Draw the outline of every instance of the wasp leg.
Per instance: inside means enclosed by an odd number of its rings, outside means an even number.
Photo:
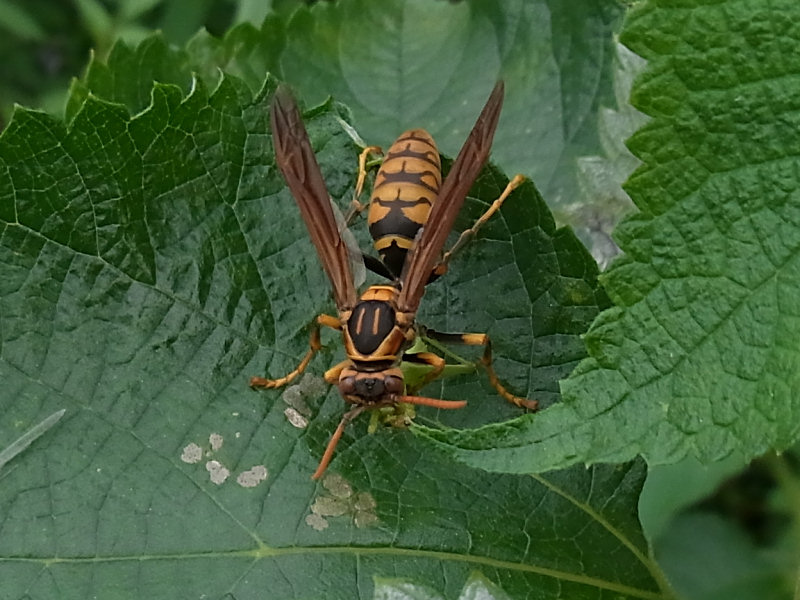
[[[338,383],[341,373],[345,368],[354,364],[348,358],[326,371],[323,377],[326,382],[331,385],[334,385]]]
[[[368,205],[360,203],[360,197],[362,193],[367,172],[366,162],[370,154],[382,154],[382,149],[377,146],[367,146],[360,154],[358,164],[359,165],[358,174],[354,195],[350,208],[345,218],[345,222],[349,225],[352,220],[356,215],[361,213]]]
[[[501,383],[492,365],[491,340],[487,334],[466,333],[462,334],[444,333],[428,329],[423,332],[426,337],[436,341],[452,344],[461,344],[475,346],[484,346],[484,352],[480,362],[485,369],[490,383],[503,398],[519,407],[534,411],[538,408],[538,402],[514,395]]]
[[[332,459],[334,451],[347,425],[357,416],[368,408],[365,406],[358,406],[345,413],[331,438],[330,439],[322,458],[316,470],[311,476],[312,480],[317,480],[323,475]]]
[[[500,208],[504,202],[512,192],[524,182],[526,178],[518,174],[509,182],[502,193],[475,223],[471,228],[464,231],[453,246],[444,254],[442,260],[433,268],[432,277],[435,278],[441,276],[447,271],[449,262],[454,255],[459,251],[476,235],[478,231]]]
[[[288,384],[305,371],[313,357],[321,348],[320,329],[323,326],[330,327],[334,329],[341,330],[342,325],[339,319],[324,314],[318,316],[312,327],[309,344],[309,350],[295,369],[284,377],[277,379],[268,379],[255,376],[250,379],[250,387],[256,389],[269,389],[282,387]]]
[[[419,384],[414,386],[414,391],[420,389],[440,376],[446,365],[445,359],[433,353],[427,352],[418,352],[420,353],[403,354],[403,361],[432,366],[432,370],[423,377]]]

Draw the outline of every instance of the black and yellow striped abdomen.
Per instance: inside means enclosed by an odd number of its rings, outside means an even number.
[[[401,273],[407,252],[419,230],[426,222],[441,185],[441,168],[439,154],[433,138],[423,129],[415,129],[403,133],[389,149],[376,177],[368,214],[369,229],[374,241],[374,245],[384,263],[391,273],[398,277]]]

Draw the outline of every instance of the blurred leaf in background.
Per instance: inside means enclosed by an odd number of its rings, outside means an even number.
[[[65,94],[71,78],[81,73],[91,52],[103,61],[117,39],[136,45],[155,30],[160,30],[172,44],[182,44],[202,28],[221,36],[234,21],[238,11],[242,17],[249,15],[258,16],[259,12],[251,3],[239,3],[225,0],[0,0],[0,26],[5,32],[0,41],[0,53],[4,58],[3,68],[0,72],[0,118],[7,124],[14,103],[42,109],[57,115],[63,110]]]
[[[4,30],[0,40],[0,56],[4,57],[3,68],[0,72],[0,118],[4,124],[9,121],[14,103],[43,108],[56,113],[63,104],[65,91],[70,79],[80,72],[89,54],[91,39],[87,31],[82,28],[77,14],[70,2],[53,2],[49,0],[32,0],[21,2],[10,0],[1,0],[0,5],[0,26]]]

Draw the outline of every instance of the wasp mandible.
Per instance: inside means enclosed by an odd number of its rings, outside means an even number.
[[[397,244],[398,236],[378,248],[392,278],[391,284],[371,286],[358,297],[350,268],[348,249],[341,236],[322,175],[295,100],[286,87],[279,86],[272,100],[270,114],[276,161],[296,201],[332,288],[339,316],[319,315],[313,324],[309,350],[295,370],[280,379],[251,378],[252,388],[276,388],[287,384],[304,371],[321,346],[320,327],[325,326],[341,331],[347,358],[324,373],[325,382],[336,384],[345,402],[354,406],[343,415],[312,478],[317,479],[324,473],[347,424],[362,412],[405,403],[448,409],[462,408],[467,403],[408,395],[400,365],[403,360],[426,364],[432,367],[423,384],[441,375],[446,360],[431,352],[406,353],[420,333],[414,319],[427,284],[432,276],[446,269],[447,260],[467,236],[475,231],[498,207],[520,181],[517,177],[472,229],[466,231],[452,249],[442,257],[443,247],[469,190],[488,157],[503,102],[504,84],[498,81],[442,185],[437,151],[430,136],[421,129],[405,133],[395,142],[377,178],[375,196],[382,200],[381,181],[390,183],[394,197],[387,197],[385,214],[370,217],[371,228],[388,214],[407,214],[416,225],[414,232],[402,231],[409,243]],[[438,341],[484,346],[482,362],[492,385],[504,398],[520,407],[535,410],[537,402],[513,395],[500,382],[492,366],[490,338],[485,334],[448,334],[425,329],[425,336]],[[399,168],[400,175],[389,175],[393,165]],[[397,220],[387,235],[398,233]],[[392,240],[399,251],[380,252],[392,246]],[[413,200],[412,195],[421,188],[426,191]],[[378,234],[375,244],[386,235]]]

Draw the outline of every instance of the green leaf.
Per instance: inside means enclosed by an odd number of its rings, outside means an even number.
[[[746,463],[739,454],[734,453],[723,460],[706,465],[700,464],[694,457],[688,457],[677,463],[657,466],[650,469],[639,500],[639,517],[647,539],[656,540],[666,531],[671,531],[671,522],[680,510],[707,497],[726,480],[742,469]]]
[[[797,290],[800,285],[800,188],[794,164],[800,148],[799,91],[793,76],[800,71],[800,55],[781,50],[800,44],[800,5],[791,0],[763,5],[737,0],[718,2],[644,2],[631,14],[622,39],[649,62],[633,91],[634,104],[652,119],[629,143],[643,163],[626,188],[641,212],[620,225],[615,235],[625,253],[603,277],[604,286],[617,306],[600,315],[585,338],[590,355],[562,385],[563,402],[511,431],[495,426],[465,433],[425,433],[451,446],[452,454],[474,466],[499,471],[530,472],[566,466],[577,462],[622,461],[642,453],[650,464],[670,463],[690,455],[707,464],[738,451],[747,459],[772,448],[783,449],[797,440],[800,429],[800,364]]]
[[[81,80],[74,81],[68,101],[66,113],[67,119],[71,119],[90,93],[106,100],[123,104],[133,113],[142,112],[150,103],[152,81],[177,84],[186,94],[190,93],[196,78],[201,79],[210,90],[218,85],[223,71],[245,81],[252,93],[258,92],[263,84],[265,73],[277,71],[277,60],[284,43],[283,23],[276,17],[268,17],[259,30],[248,23],[240,24],[229,31],[223,39],[215,38],[203,30],[190,40],[185,49],[169,46],[161,34],[154,34],[134,48],[122,41],[115,44],[106,60],[93,56],[85,77]]]
[[[796,570],[789,566],[794,560],[793,552],[786,552],[783,556],[774,550],[766,552],[744,536],[731,524],[714,515],[697,511],[682,516],[675,520],[656,548],[657,555],[682,598],[701,600],[761,600],[767,598],[792,598],[795,584]]]
[[[578,196],[578,157],[602,152],[598,132],[598,107],[615,105],[611,75],[614,53],[611,32],[618,26],[623,9],[619,0],[573,0],[568,3],[545,0],[516,0],[500,3],[477,0],[455,3],[420,0],[345,0],[334,3],[320,2],[309,8],[301,7],[290,17],[284,12],[267,16],[260,29],[244,22],[219,39],[202,32],[193,38],[178,61],[182,63],[181,78],[157,79],[178,83],[188,92],[191,73],[199,75],[211,89],[217,84],[220,69],[243,79],[254,93],[261,87],[264,71],[270,71],[293,85],[309,105],[319,103],[331,95],[351,107],[355,127],[370,144],[387,146],[404,130],[422,125],[433,134],[443,153],[454,156],[496,80],[504,77],[508,90],[506,106],[496,137],[494,160],[510,173],[521,172],[531,177],[552,205],[572,204]],[[144,70],[159,75],[173,60],[167,56],[145,57]],[[95,90],[91,75],[86,79],[93,92],[105,97],[101,89]],[[119,99],[139,111],[145,104]]]
[[[7,0],[0,0],[0,28],[22,39],[33,40],[41,40],[45,37],[45,33],[38,21],[25,10]]]
[[[366,436],[366,418],[348,428],[326,478],[318,485],[309,478],[345,407],[335,391],[314,391],[324,370],[341,358],[341,342],[332,334],[308,371],[316,376],[298,392],[311,413],[304,420],[287,418],[288,392],[255,393],[247,388],[250,375],[287,373],[306,351],[309,323],[319,312],[332,310],[329,289],[300,216],[274,165],[267,115],[273,80],[253,99],[241,81],[225,75],[211,93],[201,77],[186,97],[176,85],[158,84],[150,91],[151,104],[132,116],[126,106],[89,94],[73,110],[69,126],[43,113],[19,109],[0,139],[0,344],[0,438],[3,448],[56,410],[66,410],[63,419],[5,465],[0,493],[0,579],[8,597],[49,598],[234,597],[370,597],[375,577],[402,579],[452,598],[479,573],[510,598],[668,598],[634,514],[644,474],[643,464],[570,470],[541,477],[494,475],[453,464],[406,431],[384,429]],[[498,371],[515,391],[536,393],[546,405],[556,399],[556,383],[583,354],[578,336],[604,300],[596,285],[595,264],[568,232],[557,229],[531,183],[512,196],[426,296],[420,319],[435,328],[489,331],[494,337]],[[342,125],[340,107],[329,103],[307,114],[307,124],[332,197],[343,206],[351,198],[358,149]],[[469,425],[519,415],[519,410],[498,398],[479,371],[438,383],[442,397],[470,399],[470,408],[448,416],[421,410],[418,418],[431,425],[446,418]],[[118,98],[139,99],[150,63],[132,54],[102,75]],[[496,169],[487,169],[474,189],[457,229],[469,226],[506,183]],[[158,40],[136,49],[149,57]],[[117,85],[123,66],[132,85]]]
[[[259,23],[263,22],[266,17],[270,14],[273,9],[273,0],[266,1],[260,0],[242,0],[238,3],[235,20],[238,23],[242,22]],[[289,0],[293,2],[296,0]]]
[[[604,293],[598,289],[594,263],[570,231],[557,229],[544,202],[530,183],[524,184],[506,203],[502,212],[483,228],[480,239],[455,260],[445,281],[430,288],[420,313],[424,323],[439,330],[488,332],[493,338],[497,365],[504,381],[519,393],[537,398],[545,406],[557,399],[557,381],[568,374],[585,353],[580,337],[599,310],[608,304]],[[132,112],[142,110],[141,104],[150,94],[143,82],[151,76],[179,83],[191,75],[187,65],[202,55],[196,45],[191,55],[169,49],[160,37],[154,37],[133,50],[119,43],[110,54],[108,66],[94,60],[83,83],[75,86],[70,104],[78,106],[88,93],[127,105]],[[493,391],[483,378],[455,379],[438,389],[441,396],[476,400],[474,408],[444,417],[453,426],[473,426],[491,420],[503,420],[519,414],[513,406],[499,408],[482,400]],[[477,182],[457,224],[459,231],[471,226],[505,187],[507,179],[496,169],[487,169]],[[349,155],[340,159],[337,174],[328,176],[334,197],[343,198],[342,205],[350,200],[344,186],[352,185],[354,159]],[[300,304],[293,356],[301,354],[306,335],[300,331],[323,306]],[[370,246],[365,227],[353,228],[363,247]],[[222,45],[208,55],[212,63],[232,47]],[[229,77],[228,84],[237,87],[237,94],[247,94],[238,80]],[[249,56],[257,38],[247,37],[253,44],[240,46],[244,55]],[[255,32],[241,25],[225,39],[237,38],[234,33]],[[501,302],[484,294],[483,289],[502,294]],[[318,279],[318,288],[328,290],[328,283]],[[317,264],[309,248],[310,263]],[[141,76],[136,76],[136,65],[140,65]],[[282,180],[276,179],[274,185],[283,186]],[[305,236],[305,229],[298,225],[298,231]],[[476,106],[470,119],[481,109]],[[282,368],[291,371],[288,361]],[[475,379],[483,382],[475,388]],[[306,294],[299,294],[307,304]]]
[[[87,96],[91,94],[108,101],[123,104],[133,113],[138,113],[150,105],[153,81],[176,84],[188,92],[193,82],[192,69],[186,52],[170,48],[162,37],[156,33],[133,49],[123,42],[116,43],[110,53],[106,62],[93,56],[83,80],[73,82],[65,111],[67,120],[72,120],[77,112],[81,109]]]
[[[626,146],[625,141],[649,119],[628,103],[634,79],[646,66],[646,61],[621,44],[617,44],[613,75],[614,83],[613,87],[618,109],[603,106],[599,113],[599,130],[602,155],[581,156],[578,160],[578,174],[581,191],[581,198],[554,212],[557,219],[574,227],[579,238],[585,242],[603,271],[610,263],[620,252],[619,247],[613,242],[612,232],[622,217],[634,211],[633,202],[621,186],[641,163]]]
[[[501,3],[476,0],[461,3],[431,2],[427,0],[352,0],[344,2],[322,3],[298,11],[287,27],[287,44],[280,61],[280,75],[296,86],[309,102],[321,102],[329,93],[352,107],[355,126],[369,143],[387,146],[399,132],[424,122],[445,154],[455,155],[472,123],[475,106],[481,106],[498,77],[506,79],[508,91],[507,106],[496,137],[494,158],[508,173],[521,172],[532,177],[551,203],[571,202],[577,191],[576,156],[597,152],[597,105],[613,101],[610,83],[612,47],[610,34],[621,17],[620,3],[615,0],[574,0],[568,3],[539,0],[517,0]]]
[[[113,19],[107,8],[103,4],[97,0],[77,0],[76,5],[80,13],[82,21],[95,39],[98,40],[103,39],[113,28]]]
[[[149,11],[153,10],[162,0],[122,0],[119,5],[119,18],[124,22],[128,22],[141,17]]]

